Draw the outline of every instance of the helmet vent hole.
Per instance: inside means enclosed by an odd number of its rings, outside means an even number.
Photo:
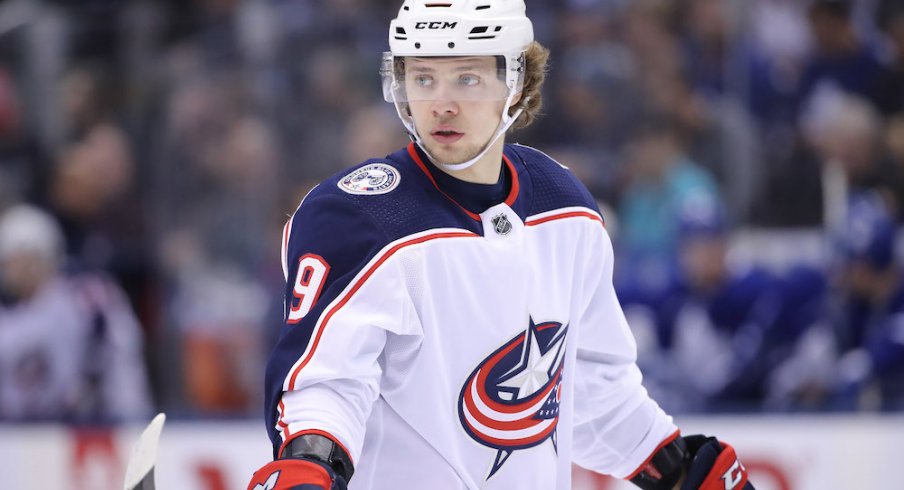
[[[495,39],[497,34],[488,33],[490,26],[479,26],[472,28],[467,39],[474,40]],[[496,26],[492,32],[498,32],[501,30],[501,26]]]
[[[446,8],[450,7],[453,5],[450,3],[428,3],[424,5],[426,6],[424,7],[431,8],[437,7]]]
[[[420,42],[416,42],[414,45],[414,46],[416,49],[420,49],[421,48],[421,44]]]
[[[476,10],[483,10],[488,9],[492,6],[490,5],[480,5],[476,7]]]
[[[450,42],[449,41],[448,46],[450,49],[455,47],[455,43],[454,42]]]

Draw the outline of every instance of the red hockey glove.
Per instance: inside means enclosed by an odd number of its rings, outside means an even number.
[[[747,480],[747,471],[738,459],[733,448],[727,444],[719,442],[716,438],[697,435],[682,437],[677,435],[665,440],[657,451],[628,479],[643,490],[671,490],[676,487],[676,483],[685,476],[679,490],[755,490]]]
[[[701,435],[695,435],[682,438],[687,445],[688,453],[692,459],[680,490],[756,490],[748,481],[747,469],[742,465],[733,448],[728,444],[719,441],[714,437],[709,437]]]
[[[280,459],[267,464],[255,472],[246,490],[346,490],[346,481],[341,477],[337,476],[330,467],[317,461],[302,459]]]

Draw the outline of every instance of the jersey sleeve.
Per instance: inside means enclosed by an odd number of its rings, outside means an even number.
[[[325,433],[345,447],[354,461],[358,459],[363,443],[365,423],[379,391],[381,372],[379,359],[389,332],[404,333],[404,326],[411,323],[412,312],[398,264],[381,259],[380,251],[386,246],[386,239],[370,217],[354,203],[338,194],[313,193],[307,197],[286,226],[283,237],[284,269],[286,276],[284,320],[277,343],[270,357],[267,368],[265,409],[275,458],[285,442],[300,434],[310,432]]]
[[[587,243],[593,245],[588,253],[584,289],[587,293],[586,307],[578,319],[580,323],[576,362],[575,401],[574,462],[583,467],[619,478],[629,477],[656,449],[659,444],[677,430],[671,419],[648,395],[641,383],[642,375],[636,363],[636,344],[614,292],[612,283],[613,261],[613,249],[608,234],[602,226],[599,233]]]

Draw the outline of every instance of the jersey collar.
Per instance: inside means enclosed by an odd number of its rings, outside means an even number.
[[[480,222],[481,220],[479,215],[470,211],[464,207],[441,188],[425,163],[414,143],[410,143],[407,148],[408,153],[415,163],[426,176],[437,190],[439,192],[458,207],[465,213],[474,220]],[[520,186],[518,173],[509,158],[503,154],[503,162],[511,180],[511,186],[508,194],[504,201],[504,203],[511,207],[515,202],[519,194]]]

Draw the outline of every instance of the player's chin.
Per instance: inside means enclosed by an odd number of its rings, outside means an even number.
[[[449,145],[437,144],[427,144],[427,148],[434,157],[435,158],[445,164],[456,164],[466,162],[469,158],[469,151],[463,147],[458,147],[457,143]]]

